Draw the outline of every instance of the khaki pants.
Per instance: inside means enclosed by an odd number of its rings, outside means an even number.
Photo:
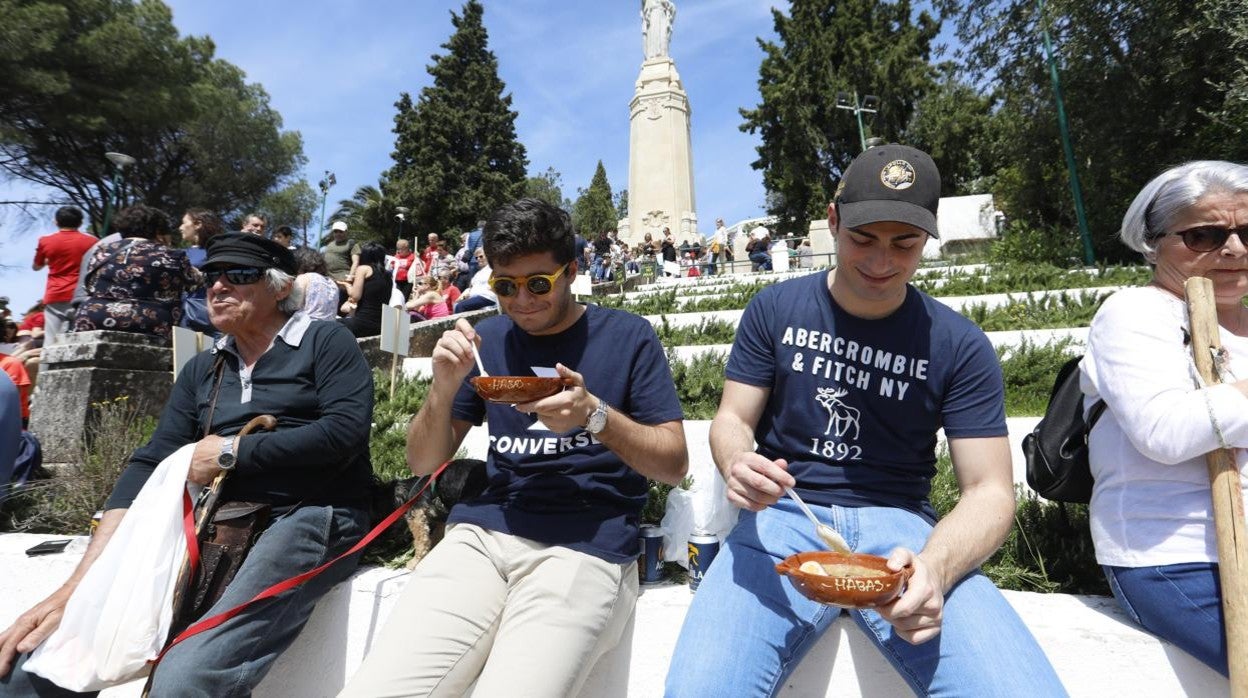
[[[586,554],[464,524],[449,526],[445,538],[420,562],[361,666],[339,696],[370,698],[390,696],[462,696],[476,680],[473,696],[544,697],[575,696],[599,658],[617,644],[633,612],[638,592],[637,563],[615,564]]]

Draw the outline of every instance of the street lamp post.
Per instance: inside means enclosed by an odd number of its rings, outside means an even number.
[[[1084,208],[1083,199],[1065,111],[1056,61],[1050,36],[1045,18],[1044,4],[1043,0],[1037,0],[1037,8],[1041,25],[1042,37],[1055,97],[1058,122],[1067,167],[1078,226],[1079,226],[1085,264],[1091,266],[1094,262],[1094,254]]]
[[[865,135],[865,128],[862,113],[876,114],[878,110],[879,98],[874,95],[865,95],[860,103],[855,89],[852,94],[852,103],[850,99],[850,94],[843,91],[837,92],[836,108],[853,111],[857,119],[857,123],[860,136],[860,145],[863,152],[867,149],[867,139]]]
[[[326,207],[328,192],[336,183],[336,177],[333,172],[325,169],[325,176],[317,183],[322,193],[322,211],[320,223],[320,235],[324,235]]]
[[[132,165],[137,161],[134,157],[118,152],[106,152],[105,157],[113,164],[112,191],[106,194],[106,207],[100,237],[108,235],[113,209],[120,206],[120,199],[119,178],[125,168]]]

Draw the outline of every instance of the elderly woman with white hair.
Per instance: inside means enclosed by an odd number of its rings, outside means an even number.
[[[1095,482],[1090,507],[1091,530],[1098,560],[1120,605],[1142,626],[1227,676],[1228,658],[1220,599],[1217,548],[1205,454],[1219,448],[1234,447],[1241,474],[1248,471],[1248,312],[1243,300],[1248,294],[1248,166],[1226,162],[1198,161],[1171,168],[1147,184],[1128,209],[1119,235],[1127,246],[1143,254],[1155,269],[1149,285],[1118,292],[1106,301],[1092,322],[1087,353],[1081,364],[1085,409],[1102,399],[1108,408],[1090,433],[1089,459]],[[1229,384],[1199,386],[1191,354],[1183,283],[1195,275],[1212,279],[1222,345],[1229,351]]]

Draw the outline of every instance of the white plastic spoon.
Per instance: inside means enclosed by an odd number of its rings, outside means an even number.
[[[470,345],[481,377],[488,377],[489,374],[485,371],[481,358],[478,351],[477,346],[475,341],[470,341]]]
[[[809,508],[793,489],[785,487],[786,492],[799,506],[814,525],[818,536],[832,551],[843,553],[850,553],[851,551],[844,538],[835,529],[828,525],[820,522]]]

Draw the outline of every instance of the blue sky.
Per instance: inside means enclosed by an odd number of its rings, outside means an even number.
[[[272,105],[283,115],[285,128],[302,132],[308,163],[305,175],[314,186],[326,168],[336,173],[338,184],[330,193],[330,208],[360,185],[377,183],[377,176],[391,164],[393,104],[403,90],[415,94],[432,80],[424,68],[452,32],[449,12],[461,10],[462,0],[376,0],[365,3],[284,0],[269,2],[168,0],[181,33],[212,36],[219,57],[234,63],[269,91]],[[518,115],[518,137],[527,149],[530,175],[553,167],[561,173],[564,195],[575,199],[576,188],[588,186],[598,159],[603,160],[613,192],[628,186],[628,107],[642,60],[640,0],[483,0],[490,45]],[[704,234],[718,216],[730,222],[762,214],[764,195],[760,173],[751,168],[758,137],[740,132],[738,108],[756,106],[758,69],[762,56],[755,37],[774,37],[770,9],[774,0],[675,0],[677,12],[671,50],[691,103],[696,207]],[[1,212],[0,253],[9,267],[0,271],[0,295],[10,296],[17,314],[41,298],[45,274],[29,271],[37,236],[52,231],[52,222],[30,221],[9,210]],[[21,198],[27,187],[0,184],[0,200]],[[31,209],[50,218],[53,209]]]

